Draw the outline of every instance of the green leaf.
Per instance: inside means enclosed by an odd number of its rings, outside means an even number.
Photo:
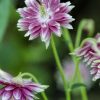
[[[1,42],[5,32],[7,26],[10,13],[10,7],[11,1],[9,0],[0,0],[0,42]]]
[[[72,89],[74,89],[82,87],[86,87],[86,85],[82,83],[76,83],[72,85],[71,88]]]

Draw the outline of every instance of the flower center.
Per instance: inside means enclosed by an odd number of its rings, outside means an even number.
[[[43,24],[45,24],[49,22],[52,18],[52,13],[48,7],[47,9],[43,3],[40,7],[39,17],[38,15],[39,21]]]
[[[44,5],[41,5],[40,8],[41,17],[43,17],[47,15],[46,10]]]

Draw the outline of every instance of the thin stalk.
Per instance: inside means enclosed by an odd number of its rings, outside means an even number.
[[[62,27],[62,29],[63,37],[65,41],[68,45],[68,47],[71,53],[72,51],[73,53],[74,48],[71,37],[70,36],[69,31],[66,29]]]
[[[78,75],[78,78],[79,82],[83,82],[81,81],[82,79],[81,74],[79,68],[79,60],[75,57],[72,55],[72,58],[75,65],[75,72],[73,76],[72,82],[72,84]],[[73,45],[72,40],[68,31],[69,30],[67,30],[63,28],[62,30],[64,35],[63,36],[69,48],[70,52],[73,52],[74,48]],[[80,41],[81,37],[82,29],[81,31],[83,24],[80,24],[78,31],[78,34],[76,40],[77,38],[75,47],[79,46]],[[86,90],[86,88],[82,87],[81,86],[81,90],[82,100],[88,100]],[[80,28],[81,28],[81,29],[80,30]]]
[[[67,91],[67,100],[71,100],[71,90],[69,88]]]
[[[82,100],[88,100],[86,89],[85,87],[81,87],[80,89],[81,89]],[[77,69],[77,73],[76,74],[78,75],[78,79],[81,84],[83,82],[80,71],[78,65],[79,67],[79,61],[77,61],[76,65],[78,68]]]
[[[51,39],[51,44],[54,56],[56,61],[57,67],[59,71],[63,81],[64,85],[65,92],[66,98],[66,100],[71,100],[71,98],[69,92],[67,90],[68,85],[67,87],[67,81],[62,67],[59,57],[57,51],[53,37],[53,35]]]
[[[24,73],[23,72],[22,77],[25,76],[30,76],[36,83],[40,83],[39,82],[35,76],[29,73]],[[45,92],[42,92],[41,94],[44,100],[48,100],[47,96],[46,96]]]
[[[79,24],[76,37],[75,48],[79,47],[81,39],[83,27],[84,25],[84,21],[81,21]]]

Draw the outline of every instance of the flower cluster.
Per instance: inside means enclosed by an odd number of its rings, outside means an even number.
[[[93,79],[94,81],[100,78],[100,34],[98,33],[95,38],[89,38],[85,39],[80,47],[75,50],[74,54],[79,57],[83,58],[84,62],[86,62],[87,65],[91,67],[91,71],[90,71],[93,76]]]
[[[49,45],[51,34],[54,33],[55,35],[60,37],[61,35],[61,26],[65,27],[66,28],[70,29],[74,28],[69,24],[74,20],[69,14],[69,12],[75,7],[73,6],[72,6],[70,2],[62,3],[60,3],[60,0],[42,0],[38,2],[37,0],[25,0],[25,3],[27,7],[21,8],[20,8],[16,11],[20,14],[21,18],[22,19],[19,19],[17,26],[18,27],[20,31],[27,31],[27,34],[26,32],[25,36],[29,36],[29,40],[32,40],[40,36],[42,41],[46,43],[46,47],[50,46]]]
[[[43,90],[47,88],[47,86],[33,83],[31,79],[22,78],[22,77],[21,75],[23,74],[20,74],[16,77],[13,77],[9,74],[1,70],[0,71],[0,88],[1,86],[0,91],[0,96],[2,96],[2,100],[33,100],[38,98],[33,94],[37,93],[45,91]]]

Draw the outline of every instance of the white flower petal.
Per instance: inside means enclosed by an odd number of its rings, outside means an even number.
[[[39,35],[39,33],[33,33],[35,34],[31,34],[29,38],[29,40],[32,40],[38,37]]]
[[[24,36],[26,37],[30,35],[31,33],[29,30]]]
[[[8,81],[6,82],[11,81],[12,77],[11,75],[7,73],[0,69],[0,79],[4,80],[2,81]]]
[[[4,92],[2,96],[2,100],[9,100],[11,96],[11,93],[9,92]]]
[[[68,24],[65,26],[64,27],[69,29],[73,29],[72,25]]]
[[[13,92],[13,95],[15,99],[20,100],[21,98],[21,91],[19,89],[15,89]]]

